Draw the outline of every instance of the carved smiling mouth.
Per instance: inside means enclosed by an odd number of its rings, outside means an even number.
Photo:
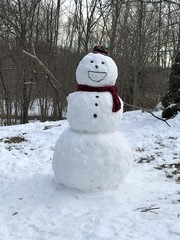
[[[99,82],[103,80],[107,75],[107,73],[106,72],[102,72],[88,71],[88,76],[91,80],[95,82]]]

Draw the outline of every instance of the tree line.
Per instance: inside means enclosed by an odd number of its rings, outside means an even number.
[[[170,68],[175,55],[180,49],[180,5],[179,0],[77,0],[72,1],[64,0],[0,0],[0,112],[1,124],[28,123],[30,112],[33,106],[38,106],[37,114],[41,120],[54,119],[62,119],[67,106],[66,95],[76,90],[75,72],[77,65],[81,58],[97,44],[104,44],[108,46],[110,55],[115,61],[119,70],[119,76],[117,82],[120,96],[125,102],[142,107],[153,108],[160,100],[166,90]]]

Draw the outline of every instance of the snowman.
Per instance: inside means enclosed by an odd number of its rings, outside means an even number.
[[[76,71],[77,91],[71,94],[67,97],[68,102],[67,119],[70,127],[63,132],[57,141],[54,153],[52,166],[55,176],[57,182],[65,186],[78,189],[84,191],[98,191],[114,189],[119,187],[120,183],[127,175],[131,167],[133,158],[132,151],[123,135],[118,130],[123,112],[123,102],[117,94],[117,89],[115,85],[118,74],[117,66],[113,60],[108,54],[107,49],[101,46],[95,46],[93,51],[87,54],[80,62]]]

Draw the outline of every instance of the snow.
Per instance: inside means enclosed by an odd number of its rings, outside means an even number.
[[[121,109],[116,112],[112,112],[112,108],[113,104],[112,100],[112,96],[110,92],[83,92],[74,92],[68,95],[68,105],[67,118],[70,125],[73,130],[77,131],[90,133],[109,132],[114,131],[118,128],[120,120],[122,117],[123,107],[123,103],[121,99]],[[94,114],[96,114],[96,118],[95,119]]]
[[[58,186],[55,182],[52,167],[52,159],[56,142],[62,132],[69,127],[66,120],[54,122],[36,122],[23,125],[0,127],[0,240],[72,240],[138,240],[180,240],[180,194],[178,165],[180,157],[180,114],[168,121],[171,127],[153,117],[149,114],[139,111],[125,112],[119,129],[128,140],[134,153],[134,163],[131,171],[125,181],[121,183],[119,189],[115,190],[98,192],[83,192]],[[11,138],[18,136],[25,140],[19,143],[10,142]],[[161,111],[154,113],[160,117]]]
[[[97,86],[110,86],[115,84],[118,74],[117,66],[116,65],[112,58],[99,53],[88,53],[80,62],[76,70],[76,77],[78,84],[83,84],[96,87]]]
[[[57,182],[66,186],[78,189],[84,191],[97,191],[102,190],[113,189],[119,187],[120,182],[127,176],[131,168],[133,156],[132,151],[123,135],[119,132],[101,133],[94,134],[78,132],[74,131],[69,127],[67,130],[63,132],[58,141],[56,145],[53,160],[53,168]]]

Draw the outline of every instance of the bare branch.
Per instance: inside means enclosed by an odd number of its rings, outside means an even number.
[[[157,210],[161,209],[158,207],[154,207],[157,205],[152,205],[149,207],[141,207],[134,210],[135,211],[140,210],[140,212],[149,212],[147,211],[152,212],[154,212],[152,213],[159,214],[153,210]]]
[[[37,83],[33,82],[24,82],[24,85],[37,85]]]
[[[135,109],[141,110],[150,114],[157,119],[162,121],[166,123],[169,127],[171,127],[169,123],[166,121],[169,119],[164,119],[157,116],[155,114],[148,110],[137,106],[126,103],[123,104],[129,107],[131,107]]]
[[[37,56],[36,53],[34,45],[34,42],[32,40],[32,49],[34,56]]]
[[[179,7],[180,5],[180,3],[174,1],[168,0],[162,0],[165,2],[178,5]],[[161,1],[154,1],[150,0],[152,1],[148,1],[145,3],[153,3],[151,4],[156,3],[161,3],[163,1],[159,0]]]
[[[60,88],[65,94],[67,96],[68,94],[62,85],[54,76],[44,64],[38,57],[24,50],[23,49],[23,53],[31,58],[40,65],[47,74],[53,79],[55,84],[52,85],[56,88],[56,89]],[[50,83],[52,84],[52,82]]]

